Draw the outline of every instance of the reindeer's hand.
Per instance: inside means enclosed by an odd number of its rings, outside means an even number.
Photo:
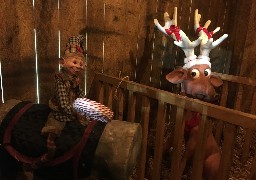
[[[217,46],[229,36],[226,34],[223,35],[218,39],[214,41],[213,42],[213,38],[210,38],[207,42],[203,44],[201,42],[200,52],[201,50],[201,55],[204,56],[209,56],[209,52]]]
[[[163,26],[160,25],[157,19],[154,19],[154,22],[158,29],[165,34],[168,35],[172,36],[172,38],[176,41],[181,41],[181,36],[180,31],[181,31],[179,27],[177,25],[177,7],[174,8],[173,18],[172,20],[167,12],[164,13],[164,17],[165,25]]]
[[[228,34],[225,34],[223,35],[218,39],[211,44],[215,47],[217,46],[228,37]]]
[[[159,23],[157,19],[154,19],[154,24],[157,26]]]
[[[201,26],[200,23],[201,16],[198,12],[198,9],[195,10],[194,21],[194,28],[199,37],[203,38],[202,39],[202,43],[204,44],[207,43],[208,39],[212,38],[213,34],[214,34],[220,30],[220,28],[218,27],[213,31],[209,32],[208,29],[209,26],[211,22],[210,20],[207,21],[204,26]]]

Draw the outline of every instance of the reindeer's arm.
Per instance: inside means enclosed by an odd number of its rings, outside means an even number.
[[[220,30],[220,27],[217,27],[214,31],[210,32],[207,29],[212,21],[208,20],[203,27],[200,24],[201,15],[199,14],[198,13],[198,9],[195,10],[194,23],[194,28],[199,37],[201,37],[202,41],[201,40],[200,53],[200,57],[209,57],[209,55],[210,51],[220,44],[223,40],[224,40],[229,36],[226,34],[222,35],[220,38],[215,41],[214,42],[212,38],[213,34],[214,34]]]
[[[164,14],[165,25],[163,26],[160,25],[157,19],[154,19],[155,26],[162,32],[167,35],[169,35],[176,41],[181,41],[181,37],[184,33],[177,25],[177,7],[174,8],[173,19],[171,20],[169,15],[166,11]]]
[[[154,19],[154,23],[157,28],[163,33],[166,35],[168,35],[166,32],[164,27],[160,25],[157,19]]]
[[[210,38],[205,44],[201,45],[200,50],[200,56],[206,56],[210,57],[209,56],[210,51],[220,44],[221,42],[225,40],[228,36],[229,35],[225,34],[223,35],[218,39],[214,41],[213,42],[213,38]]]

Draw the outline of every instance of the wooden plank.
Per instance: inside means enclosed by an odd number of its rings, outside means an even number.
[[[136,8],[137,0],[130,1],[126,0],[122,1],[105,0],[105,31],[104,46],[105,50],[104,59],[104,73],[109,74],[115,76],[121,76],[119,77],[127,76],[132,77],[131,72],[132,72],[129,54],[130,49],[136,48],[136,37],[134,40],[134,25],[136,25],[138,20],[136,17],[134,10],[136,9],[132,8],[132,3]],[[116,46],[118,48],[112,48]],[[128,23],[133,21],[133,23]]]
[[[184,128],[185,122],[183,118],[184,113],[184,109],[180,107],[177,107],[175,126],[174,133],[174,138],[172,154],[171,161],[171,172],[169,178],[170,180],[175,179],[181,179],[182,172],[183,168],[180,169],[181,164],[182,146],[183,140]],[[181,137],[183,138],[180,138]]]
[[[97,101],[102,104],[104,103],[104,89],[103,82],[98,82],[97,84],[98,96],[96,100]]]
[[[138,1],[135,3],[131,4],[130,8],[136,8],[136,14],[131,14],[136,17],[134,18],[138,18],[135,22],[134,29],[137,32],[130,32],[135,34],[136,36],[136,48],[131,49],[129,53],[130,57],[130,61],[132,66],[133,74],[131,79],[135,79],[133,81],[140,82],[141,77],[144,73],[146,67],[150,56],[152,52],[152,48],[147,47],[148,45],[148,34],[149,29],[144,27],[146,27],[147,19],[147,13],[146,9],[147,5],[150,2],[144,1]],[[134,23],[133,21],[132,24]]]
[[[255,158],[253,158],[249,173],[247,179],[254,180],[256,177],[256,156],[253,157]]]
[[[131,68],[130,79],[135,80],[136,73],[140,73],[135,71],[137,70],[136,66],[138,65],[139,60],[142,55],[146,36],[146,30],[147,32],[146,25],[146,1],[128,0],[126,0],[126,13],[125,22],[123,22],[127,25],[125,29],[126,29],[126,40],[124,49],[124,53],[129,54],[129,57],[126,57],[127,61],[131,64],[127,68]],[[127,74],[127,71],[126,73],[123,74]]]
[[[210,125],[206,115],[202,115],[201,121],[199,125],[199,136],[198,136],[196,148],[193,160],[192,176],[192,180],[195,180],[202,179],[203,169],[205,157],[205,152],[206,142],[208,138],[209,131]]]
[[[153,45],[153,50],[150,63],[150,86],[152,86],[158,88],[160,87],[162,78],[161,75],[162,66],[163,62],[163,58],[165,57],[166,45],[166,39],[164,34],[157,29],[156,30],[154,33],[153,42],[152,47]],[[167,4],[167,2],[165,1],[157,1],[157,7],[156,12],[158,15],[157,19],[163,26],[164,24],[164,14]],[[152,24],[154,24],[153,21],[152,19]],[[172,14],[169,15],[172,17]],[[162,40],[165,39],[165,41]]]
[[[241,55],[246,48],[245,48],[247,43],[252,39],[253,39],[252,36],[248,36],[249,24],[251,24],[252,20],[252,19],[246,21],[245,22],[244,17],[248,18],[252,16],[250,15],[252,7],[254,0],[250,0],[244,1],[235,0],[231,2],[233,3],[231,4],[235,4],[231,6],[232,10],[230,14],[229,13],[230,19],[230,21],[228,25],[230,33],[229,31],[228,33],[232,39],[231,38],[229,43],[233,45],[229,48],[232,49],[232,59],[236,59],[236,61],[233,61],[230,66],[230,74],[239,74],[240,70],[244,69],[242,65],[244,64],[243,61],[246,62],[246,58],[245,60]],[[232,23],[232,22],[236,22],[237,23]],[[244,74],[240,74],[241,76]]]
[[[58,29],[59,31],[58,22],[58,1],[45,0],[47,1],[35,1],[34,15],[35,17],[35,28],[37,47],[37,53],[38,65],[37,63],[38,71],[38,78],[39,102],[42,103],[47,104],[49,100],[54,94],[55,84],[54,85],[55,80],[54,75],[58,70],[58,63],[59,65],[58,56],[58,49],[59,51],[58,42]]]
[[[133,91],[129,91],[129,95],[128,106],[128,117],[127,121],[132,122],[136,121],[135,120],[135,112],[136,100],[136,96],[134,92]]]
[[[232,82],[239,83],[237,84],[247,85],[255,87],[256,85],[256,79],[255,79],[248,77],[237,76],[225,74],[213,72],[214,75],[219,76],[222,80]]]
[[[242,153],[241,162],[244,163],[247,161],[250,154],[250,150],[251,146],[253,143],[253,134],[254,132],[252,130],[248,129],[244,129],[245,133],[246,133],[245,136],[244,142],[243,144],[243,148],[242,146],[243,150]]]
[[[235,126],[230,124],[225,124],[225,128],[223,132],[224,132],[224,138],[222,151],[222,155],[220,165],[220,169],[217,180],[218,179],[228,179],[228,177],[232,161],[233,150],[235,138],[234,134],[235,130]]]
[[[111,110],[112,109],[113,103],[113,86],[108,84],[106,90],[107,88],[106,96],[107,94],[106,98],[106,102],[107,108],[108,106]]]
[[[123,118],[124,114],[124,90],[122,89],[117,90],[119,91],[118,96],[116,100],[117,102],[117,119],[122,121],[124,117]]]
[[[161,13],[157,13],[158,9],[158,1],[154,0],[150,0],[146,2],[146,6],[144,7],[146,8],[144,17],[145,23],[145,27],[147,27],[144,32],[145,32],[146,37],[144,46],[143,55],[140,60],[137,69],[138,75],[137,82],[148,85],[150,84],[150,78],[152,59],[154,43],[154,35],[155,31],[151,31],[154,29],[154,25],[153,20],[155,18],[160,19],[158,20],[163,19],[163,14]]]
[[[246,133],[244,142],[243,147],[243,152],[242,157],[241,159],[243,163],[244,163],[248,160],[250,148],[253,142],[253,134],[254,132],[250,129],[246,129]],[[251,114],[255,114],[256,110],[256,88],[254,88],[254,91],[252,99],[251,110]]]
[[[166,109],[166,104],[162,101],[158,101],[158,106],[156,124],[156,131],[155,142],[154,157],[153,162],[154,166],[153,168],[152,179],[160,179],[161,165],[163,153],[164,134],[165,127]]]
[[[244,26],[248,25],[246,26],[248,27],[243,27],[243,29],[245,28],[243,36],[245,36],[244,49],[240,49],[242,52],[241,60],[240,73],[241,76],[251,77],[256,78],[256,74],[255,71],[256,69],[254,65],[253,65],[255,61],[252,59],[255,59],[256,55],[255,50],[256,44],[254,40],[256,38],[255,29],[256,23],[255,18],[256,10],[256,2],[253,0],[249,0],[245,2],[242,2],[250,6],[250,7],[242,9],[241,11],[242,11],[248,15],[249,16],[243,16],[247,19],[245,23],[244,21]]]
[[[224,81],[222,86],[221,97],[220,102],[220,106],[226,107],[228,92],[228,88],[229,90],[228,85],[228,81]]]
[[[256,116],[254,115],[235,110],[208,103],[182,96],[161,90],[133,82],[124,80],[120,85],[120,88],[122,88],[139,93],[146,94],[151,98],[160,100],[175,106],[188,109],[189,110],[198,112],[204,114],[202,113],[206,113],[201,110],[206,106],[208,110],[206,115],[210,116],[209,117],[217,119],[234,124],[239,126],[243,126],[245,128],[256,129]],[[108,83],[116,85],[121,81],[117,78],[101,74],[96,75],[98,76],[99,80],[108,82]]]
[[[224,106],[225,107],[227,102],[228,90],[228,81],[224,81],[222,86],[221,97],[220,102],[220,106]],[[223,129],[223,123],[222,121],[218,121],[216,126],[216,130],[215,137],[217,144],[220,144],[221,136]]]
[[[83,34],[87,35],[87,91],[91,88],[91,84],[95,73],[103,72],[104,49],[103,44],[106,31],[105,30],[105,25],[107,22],[105,21],[104,10],[105,12],[104,5],[104,0],[100,0],[94,1],[87,0],[87,8],[85,12],[86,24],[85,30],[84,28],[83,30]]]
[[[33,12],[32,3],[28,1],[24,0],[17,1],[6,0],[1,2],[0,13],[0,23],[3,25],[0,30],[0,36],[1,40],[0,47],[0,55],[2,70],[4,99],[16,99],[29,100],[33,102],[35,101],[35,79],[35,68],[34,39],[34,35],[33,30],[34,26],[33,21]]]
[[[141,158],[139,163],[138,176],[138,180],[144,180],[145,169],[146,163],[147,154],[148,138],[149,120],[150,105],[148,97],[144,96],[142,98],[142,107],[141,111],[142,115],[142,123],[141,121],[142,129],[142,143]]]
[[[252,99],[251,110],[251,114],[256,114],[256,88],[254,88],[254,91]]]

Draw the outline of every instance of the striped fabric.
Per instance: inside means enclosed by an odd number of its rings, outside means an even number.
[[[73,104],[74,109],[82,115],[86,116],[88,119],[92,119],[103,122],[109,122],[113,118],[113,114],[114,115],[112,110],[102,104],[92,100],[85,98],[77,98]]]

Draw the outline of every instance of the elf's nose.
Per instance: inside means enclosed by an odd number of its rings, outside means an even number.
[[[75,65],[76,68],[80,70],[83,70],[84,69],[84,65],[82,64],[79,64]]]

